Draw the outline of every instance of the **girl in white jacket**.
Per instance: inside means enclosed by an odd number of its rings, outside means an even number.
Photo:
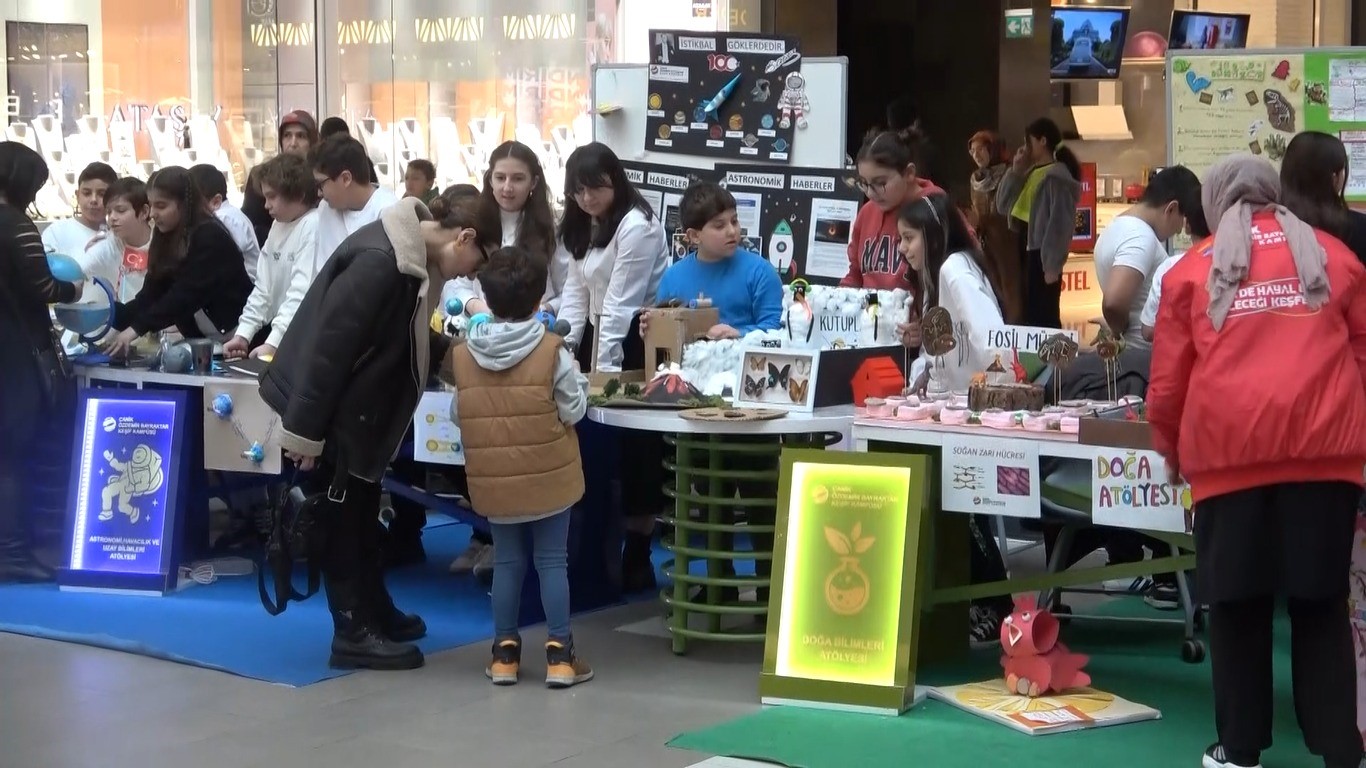
[[[308,290],[290,292],[291,282],[309,270],[298,268],[312,260],[316,246],[317,224],[317,186],[307,161],[293,154],[282,153],[264,164],[257,175],[264,196],[266,209],[274,220],[257,265],[256,284],[246,303],[233,338],[223,346],[225,357],[231,360],[249,356],[256,358],[273,356],[290,323],[302,297]]]
[[[986,330],[1004,325],[999,281],[992,273],[995,267],[984,256],[944,193],[932,193],[905,205],[898,214],[899,251],[918,274],[923,287],[921,318],[932,308],[939,306],[949,311],[953,321],[957,348],[943,357],[938,379],[950,390],[966,390],[973,375],[987,368]],[[921,356],[913,363],[910,377],[918,391],[927,385],[933,360],[924,349],[930,342],[921,331]]]
[[[579,359],[585,370],[620,372],[628,358],[622,342],[632,338],[635,344],[628,368],[643,366],[643,346],[632,327],[641,309],[654,297],[670,258],[663,225],[628,179],[620,161],[608,146],[595,142],[575,149],[566,162],[565,189],[565,210],[560,232],[562,244],[571,257],[559,315],[570,324],[570,342],[579,344]],[[592,359],[594,334],[598,336],[596,361]]]
[[[517,245],[547,260],[549,266],[546,293],[542,301],[542,308],[557,314],[568,269],[569,254],[557,245],[554,218],[544,173],[537,155],[528,145],[515,141],[506,141],[491,153],[480,196],[480,232],[501,232],[501,240],[482,244],[490,253],[504,246]],[[479,282],[477,277],[450,280],[443,290],[443,312],[448,298],[459,298],[466,317],[488,311]]]

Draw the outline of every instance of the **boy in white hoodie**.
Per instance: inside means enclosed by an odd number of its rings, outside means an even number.
[[[297,276],[310,274],[309,270],[296,268],[303,262],[311,262],[316,247],[317,205],[316,188],[308,162],[296,154],[280,154],[263,165],[257,174],[268,212],[274,220],[258,262],[256,285],[245,306],[233,339],[223,346],[227,359],[239,359],[247,356],[270,359],[284,335],[303,295],[307,293],[307,284],[291,292],[291,283]],[[258,337],[268,331],[263,340]]]
[[[515,245],[496,251],[479,273],[483,291],[494,321],[471,332],[466,342],[453,348],[448,356],[456,392],[450,408],[465,445],[467,481],[473,507],[489,520],[496,553],[492,592],[495,633],[492,659],[485,673],[496,685],[509,685],[518,681],[521,656],[518,616],[522,583],[528,562],[535,563],[548,630],[546,685],[563,689],[592,679],[593,669],[576,655],[570,628],[567,550],[571,508],[584,494],[584,480],[575,423],[583,418],[587,405],[587,382],[560,337],[547,331],[534,317],[545,291],[548,267],[546,261]]]

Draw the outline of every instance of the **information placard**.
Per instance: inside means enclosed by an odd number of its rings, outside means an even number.
[[[414,459],[419,462],[464,466],[465,462],[460,430],[450,417],[452,392],[424,392],[414,415]]]
[[[175,582],[173,543],[179,515],[186,393],[172,390],[142,391],[119,391],[115,394],[98,391],[80,392],[68,529],[69,557],[59,579],[62,586],[163,592]]]
[[[1189,486],[1185,484],[1174,485],[1167,482],[1164,459],[1154,451],[1099,447],[1092,462],[1091,484],[1093,522],[1098,525],[1135,529],[1189,534],[1192,529],[1192,499]]]
[[[942,507],[944,511],[1028,518],[1041,517],[1039,477],[1038,446],[1034,441],[986,436],[947,434],[944,438],[941,466]]]
[[[927,509],[929,461],[923,456],[792,450],[783,452],[772,594],[761,691],[764,703],[850,709],[888,714],[903,713],[913,699],[916,607],[915,593],[923,511]]]

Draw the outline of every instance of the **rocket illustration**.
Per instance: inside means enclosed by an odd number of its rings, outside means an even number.
[[[800,59],[801,55],[799,51],[795,48],[786,52],[780,57],[769,61],[765,67],[765,73],[772,74],[780,68],[788,65]]]
[[[694,122],[700,123],[712,121],[719,121],[718,111],[735,90],[741,79],[741,75],[737,74],[709,100],[697,106],[694,115]]]
[[[780,274],[784,273],[791,263],[795,245],[791,228],[786,220],[780,220],[769,240],[767,255],[769,261],[777,269]]]

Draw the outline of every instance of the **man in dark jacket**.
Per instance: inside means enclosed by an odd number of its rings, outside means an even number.
[[[380,481],[401,443],[432,370],[445,360],[446,341],[428,328],[431,315],[444,280],[474,275],[485,258],[476,229],[477,201],[454,207],[437,223],[419,201],[408,199],[384,210],[379,221],[364,226],[346,239],[317,276],[261,379],[260,392],[267,405],[282,416],[282,447],[301,470],[314,470],[309,485],[327,495],[316,518],[325,527],[321,571],[334,624],[331,663],[336,668],[411,669],[423,664],[422,652],[408,643],[426,634],[424,621],[396,609],[385,585],[380,560]]]
[[[306,111],[296,110],[283,115],[277,133],[279,152],[306,158],[319,141],[319,131],[314,117]],[[261,189],[259,173],[261,166],[257,165],[250,173],[244,188],[244,197],[241,209],[252,223],[259,245],[264,245],[274,220],[265,208],[265,199]]]

